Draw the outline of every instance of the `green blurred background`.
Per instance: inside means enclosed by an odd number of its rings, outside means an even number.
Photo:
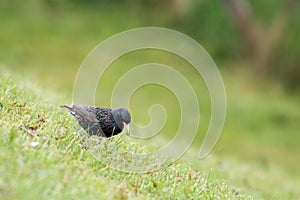
[[[230,157],[246,163],[251,162],[264,167],[277,166],[291,176],[298,179],[300,162],[300,55],[300,3],[296,0],[267,0],[263,1],[253,0],[245,1],[223,0],[167,0],[163,1],[153,0],[88,0],[84,1],[74,0],[29,0],[25,2],[13,1],[0,1],[0,68],[34,78],[43,87],[52,89],[63,95],[68,105],[72,100],[72,89],[76,74],[82,62],[91,50],[102,41],[114,34],[137,27],[154,26],[169,28],[182,32],[196,40],[207,50],[218,66],[223,76],[227,93],[227,114],[226,123],[221,137],[213,153],[225,159]],[[201,143],[210,119],[210,100],[203,81],[196,74],[188,63],[174,55],[153,50],[144,50],[128,54],[114,62],[101,81],[109,84],[98,84],[102,93],[97,95],[97,105],[110,106],[110,96],[115,82],[127,70],[139,64],[157,62],[171,66],[186,76],[197,89],[202,118],[198,137],[195,141],[196,148]],[[130,108],[136,121],[143,124],[149,123],[148,107],[156,102],[165,105],[170,117],[162,131],[167,137],[178,128],[180,110],[175,96],[166,89],[156,85],[143,87],[134,94],[130,103]]]

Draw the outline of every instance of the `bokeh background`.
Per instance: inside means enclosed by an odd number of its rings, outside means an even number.
[[[148,26],[155,26],[173,29],[186,34],[200,43],[215,61],[223,77],[227,93],[227,116],[225,126],[221,137],[213,152],[220,160],[233,159],[246,164],[251,163],[267,170],[274,166],[284,173],[283,179],[288,177],[299,181],[300,173],[300,65],[300,3],[296,0],[251,0],[247,1],[231,0],[104,0],[69,1],[65,0],[29,0],[25,2],[13,1],[0,1],[0,69],[33,77],[42,88],[50,88],[64,97],[66,105],[72,102],[72,90],[77,71],[88,53],[98,44],[112,35],[133,28]],[[101,93],[97,93],[97,105],[110,106],[111,93],[115,83],[121,75],[136,65],[152,62],[157,62],[171,66],[185,75],[196,89],[200,104],[202,119],[198,135],[193,145],[197,148],[201,143],[210,120],[210,99],[204,83],[187,62],[172,54],[148,49],[130,53],[114,62],[99,83]],[[165,138],[172,137],[172,133],[177,130],[180,119],[180,108],[175,96],[165,88],[158,85],[149,85],[139,89],[132,97],[130,105],[134,120],[142,124],[149,124],[148,108],[155,103],[163,104],[168,112],[168,120],[160,136]]]

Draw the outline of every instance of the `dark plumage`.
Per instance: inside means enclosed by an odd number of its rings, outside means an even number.
[[[86,130],[90,135],[95,135],[103,137],[110,137],[118,134],[123,131],[124,126],[129,136],[129,125],[131,118],[129,111],[125,108],[112,109],[108,108],[99,108],[92,106],[79,106],[73,105],[75,106],[59,106],[62,108],[70,112],[77,120],[82,128]]]

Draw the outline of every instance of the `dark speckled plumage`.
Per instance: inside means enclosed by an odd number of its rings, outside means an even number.
[[[110,137],[117,134],[121,133],[124,127],[124,125],[127,130],[127,134],[129,134],[129,124],[131,120],[130,114],[126,108],[111,109],[109,108],[99,108],[92,106],[72,106],[62,106],[60,107],[70,112],[77,120],[83,129],[87,131],[91,135],[95,135],[105,137]]]

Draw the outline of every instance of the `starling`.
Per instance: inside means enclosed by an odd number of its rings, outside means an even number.
[[[82,128],[87,131],[89,135],[95,135],[103,137],[110,137],[117,134],[121,133],[124,127],[125,127],[127,135],[129,135],[129,125],[131,118],[129,111],[125,108],[112,109],[108,108],[100,108],[92,106],[79,106],[73,105],[75,106],[59,106],[62,108],[70,112],[77,120]]]

